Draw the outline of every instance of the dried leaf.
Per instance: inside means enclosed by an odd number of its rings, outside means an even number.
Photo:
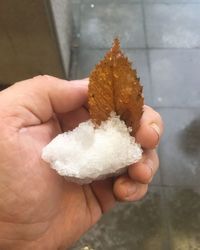
[[[120,116],[120,119],[124,120],[128,127],[132,127],[134,136],[136,131],[139,126],[140,119],[142,115],[143,109],[143,102],[142,87],[137,76],[136,70],[131,70],[131,64],[128,60],[123,54],[120,48],[120,43],[118,39],[115,39],[113,46],[110,51],[106,54],[104,58],[95,68],[90,74],[89,85],[89,107],[90,115],[92,120],[95,124],[100,125],[101,121],[107,120],[113,110]]]

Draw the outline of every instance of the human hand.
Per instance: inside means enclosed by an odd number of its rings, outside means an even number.
[[[42,148],[47,144],[58,134],[73,128],[90,117],[84,106],[87,100],[87,80],[79,80],[70,82],[47,76],[40,76],[35,78],[18,83],[0,93],[0,169],[0,248],[5,250],[10,249],[21,250],[38,249],[64,249],[70,246],[101,217],[102,213],[113,207],[116,199],[133,201],[141,198],[147,190],[147,185],[155,173],[158,167],[158,158],[153,148],[159,143],[159,137],[149,124],[157,124],[160,136],[162,132],[162,124],[160,116],[149,107],[145,107],[144,114],[141,121],[141,125],[136,137],[145,149],[143,159],[148,160],[129,167],[127,175],[119,177],[114,181],[110,179],[94,182],[90,185],[81,186],[66,181],[53,170],[41,158]],[[127,197],[129,187],[137,186],[136,192]],[[152,160],[150,168],[147,164]]]

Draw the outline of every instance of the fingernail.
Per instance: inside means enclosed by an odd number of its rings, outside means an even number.
[[[126,194],[126,198],[130,197],[131,196],[135,193],[136,193],[137,189],[137,186],[134,184],[132,184],[128,183],[127,188]]]

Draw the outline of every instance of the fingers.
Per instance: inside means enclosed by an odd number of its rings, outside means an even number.
[[[158,156],[156,150],[146,150],[143,155],[142,159],[139,162],[128,167],[128,173],[130,178],[135,181],[145,184],[147,184],[151,182],[154,176],[158,169],[159,165],[159,161]]]
[[[120,176],[116,181],[115,181],[113,190],[115,195],[119,200],[124,201],[135,201],[141,199],[146,193],[148,188],[148,184],[151,182],[153,177],[158,169],[159,163],[158,157],[156,151],[157,150],[146,150],[141,161],[128,167],[128,171],[127,175]]]
[[[7,89],[1,93],[0,100],[0,104],[4,105],[4,107],[10,107],[10,111],[14,110],[16,116],[20,116],[19,123],[22,126],[38,125],[42,122],[46,122],[51,118],[54,113],[65,113],[79,108],[86,102],[87,98],[87,80],[80,81],[74,81],[70,82],[53,77],[47,76],[38,76],[38,77],[20,82]]]
[[[141,124],[139,129],[136,134],[136,139],[138,143],[140,143],[143,148],[151,149],[156,147],[158,144],[161,136],[163,132],[163,122],[161,116],[154,110],[150,107],[145,105],[144,107],[144,111],[143,115],[141,119]]]
[[[121,176],[116,180],[114,184],[113,191],[117,199],[121,201],[136,201],[144,197],[148,189],[148,185],[146,184],[144,184],[131,180],[131,178],[126,175],[125,176]]]

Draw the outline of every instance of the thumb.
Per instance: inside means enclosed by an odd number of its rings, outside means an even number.
[[[82,106],[87,100],[87,81],[83,80],[75,81],[68,81],[45,75],[46,76],[38,76],[31,79],[19,82],[13,85],[0,93],[0,116],[6,119],[9,119],[8,124],[13,117],[15,117],[15,126],[20,127],[36,125],[43,123],[47,121],[52,117],[54,113],[65,113],[76,109]]]

